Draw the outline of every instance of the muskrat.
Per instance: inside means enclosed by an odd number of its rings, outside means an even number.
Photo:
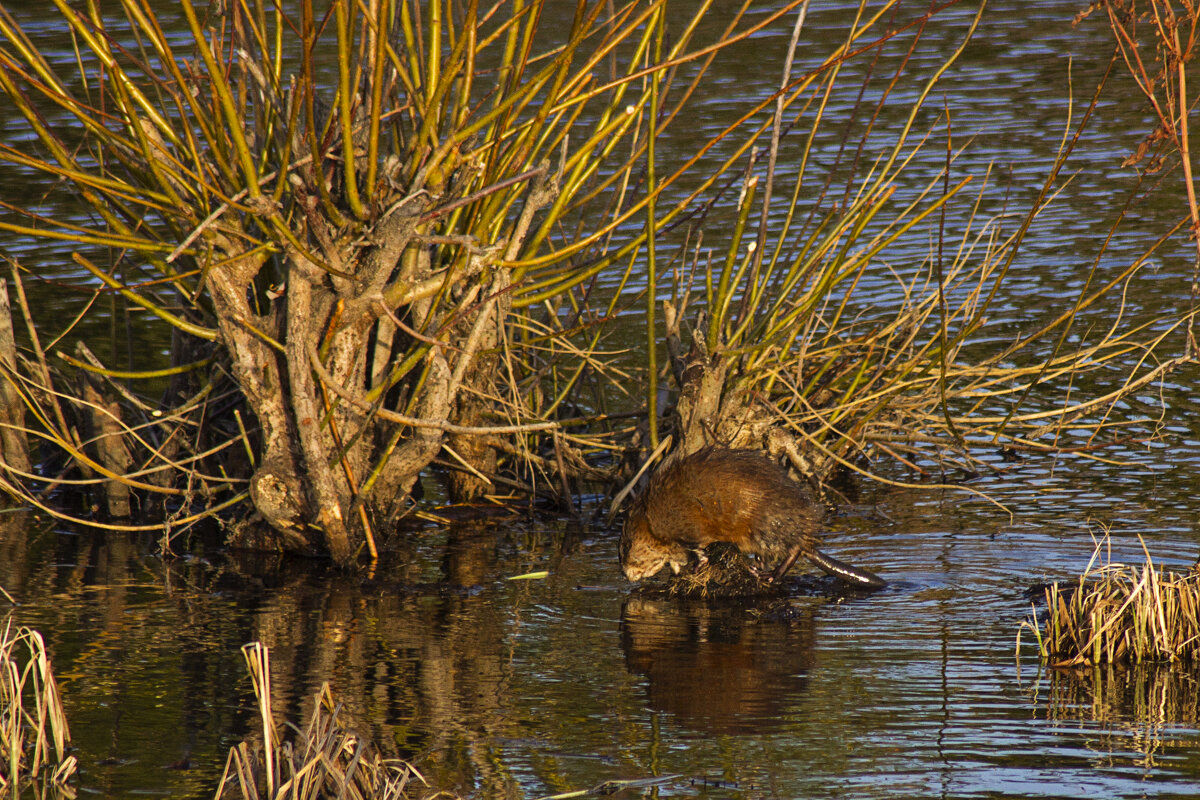
[[[820,552],[815,545],[822,516],[821,509],[804,486],[791,478],[783,468],[758,451],[707,447],[659,469],[631,507],[624,524],[618,553],[624,574],[631,582],[652,576],[668,565],[676,575],[687,564],[690,552],[700,550],[713,542],[728,542],[766,564],[777,562],[769,581],[779,580],[801,554],[825,572],[852,584],[878,589],[887,583],[873,573],[845,564]]]

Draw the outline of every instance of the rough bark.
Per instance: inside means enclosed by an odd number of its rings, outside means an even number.
[[[680,390],[672,418],[672,428],[677,440],[675,452],[679,455],[690,454],[709,444],[719,444],[731,447],[766,447],[770,444],[774,419],[751,402],[746,389],[739,384],[738,377],[723,354],[709,354],[703,334],[703,316],[698,320],[692,332],[690,349],[684,354],[682,348],[681,314],[668,302],[665,307],[668,355]]]
[[[324,409],[319,405],[318,388],[309,359],[309,351],[315,351],[320,330],[313,322],[324,318],[314,303],[313,293],[325,273],[300,254],[292,252],[290,256],[287,302],[286,359],[289,378],[289,394],[298,443],[303,459],[305,481],[316,516],[315,521],[322,531],[329,553],[340,565],[348,562],[357,543],[346,520],[352,490],[344,473],[334,461],[337,451],[329,426],[323,423]]]
[[[6,280],[0,280],[0,360],[4,374],[0,379],[0,460],[5,465],[28,475],[32,471],[27,439],[24,433],[25,419],[25,405],[14,383],[17,365],[16,347]]]
[[[124,441],[124,427],[121,423],[121,409],[118,403],[106,399],[90,381],[85,380],[83,390],[84,399],[88,405],[95,438],[94,444],[97,460],[109,472],[116,475],[125,475],[134,461]],[[108,515],[115,518],[128,518],[131,512],[130,489],[124,482],[110,478],[103,483]]]
[[[264,461],[251,477],[249,490],[254,507],[261,519],[248,519],[237,525],[233,544],[254,549],[279,550],[310,554],[315,554],[318,550],[305,532],[307,501],[304,487],[290,462]],[[262,523],[267,523],[270,534],[263,527]]]
[[[686,354],[682,351],[681,316],[669,302],[665,307],[668,355],[679,387],[679,394],[675,405],[673,429],[677,440],[675,451],[678,455],[688,455],[713,442],[721,425],[722,413],[721,405],[727,374],[726,363],[718,356],[710,356],[702,334],[697,329],[693,334],[690,348]]]
[[[260,460],[250,486],[251,499],[263,522],[282,535],[279,548],[312,552],[315,547],[304,524],[309,516],[308,500],[299,477],[298,464],[292,445],[294,436],[290,410],[286,400],[287,388],[281,356],[253,330],[261,330],[278,337],[277,312],[259,316],[252,313],[247,294],[262,263],[261,257],[228,260],[210,271],[208,282],[222,344],[229,356],[233,375],[257,420],[261,437]],[[236,540],[274,549],[262,535],[243,526]]]
[[[441,448],[443,437],[442,431],[434,428],[415,428],[409,432],[388,459],[374,488],[374,497],[378,498],[377,505],[387,508],[393,515],[404,498],[409,495],[420,473],[433,459]],[[430,362],[422,393],[414,409],[414,416],[424,419],[447,419],[451,411],[450,386],[451,375],[445,357],[435,349],[429,354]]]
[[[461,351],[451,387],[455,402],[453,418],[457,424],[465,426],[482,426],[486,424],[486,412],[493,410],[493,404],[480,395],[495,396],[491,390],[499,361],[500,326],[510,310],[507,271],[497,269],[487,290],[485,303],[465,341],[460,344]],[[467,502],[477,499],[493,488],[491,482],[480,477],[495,473],[497,464],[497,451],[488,437],[477,435],[451,434],[446,438],[449,448],[476,471],[454,469],[449,474],[450,497],[453,502]],[[463,386],[469,387],[469,391],[460,391]]]
[[[433,428],[417,428],[397,433],[393,425],[381,424],[375,427],[375,440],[381,443],[381,458],[385,459],[371,493],[371,505],[385,517],[394,518],[404,510],[405,502],[421,471],[437,456],[445,439],[444,432]],[[407,396],[412,399],[411,414],[420,419],[451,420],[458,389],[447,352],[457,354],[455,374],[461,364],[465,342],[445,332],[445,345],[435,345],[429,350],[423,380],[414,375]],[[396,313],[406,315],[413,330],[439,331],[448,320],[467,312],[478,296],[480,286],[470,286],[454,307],[443,308],[422,292]],[[424,284],[435,277],[428,248],[414,246],[405,253],[395,279],[379,293],[376,303],[390,305],[386,297],[408,294],[411,289]],[[482,270],[486,262],[482,257],[472,257],[456,277],[459,286],[466,285]],[[393,443],[395,448],[388,454],[386,445]],[[384,346],[378,340],[375,347]]]
[[[451,395],[456,401],[455,422],[465,426],[478,426],[485,421],[484,415],[491,405],[481,397],[496,396],[493,390],[505,325],[511,310],[511,278],[507,269],[495,267],[484,297],[485,304],[464,344],[453,382]],[[504,243],[504,261],[517,260],[536,214],[558,196],[559,188],[556,176],[544,162],[540,174],[532,185],[519,218],[508,241]],[[496,472],[497,450],[493,442],[482,436],[451,435],[448,439],[453,450],[477,472],[484,475]],[[483,495],[491,485],[471,471],[454,470],[450,477],[451,499],[457,501],[471,500]],[[491,266],[492,259],[480,255],[479,260]],[[460,388],[465,385],[468,390],[460,393]]]
[[[497,453],[491,442],[485,437],[478,435],[449,434],[446,443],[460,458],[484,476],[495,473],[497,465]],[[469,502],[477,499],[493,489],[491,482],[480,478],[472,471],[454,468],[448,473],[448,485],[451,502]],[[489,404],[472,395],[460,394],[454,405],[454,418],[457,424],[469,426],[479,426],[485,423],[485,412],[491,408]]]

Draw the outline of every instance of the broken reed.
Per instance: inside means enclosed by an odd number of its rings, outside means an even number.
[[[1045,589],[1046,609],[1040,626],[1036,617],[1021,624],[1034,632],[1042,660],[1055,667],[1125,663],[1172,662],[1200,663],[1200,572],[1194,569],[1184,573],[1171,572],[1155,565],[1148,555],[1143,565],[1107,564],[1093,571],[1090,567],[1072,583],[1055,582]]]
[[[375,747],[350,728],[340,703],[335,702],[327,683],[317,692],[307,726],[303,728],[287,724],[293,735],[284,740],[275,722],[271,702],[269,649],[258,641],[242,647],[255,691],[262,730],[262,741],[253,743],[245,741],[230,750],[225,769],[215,795],[216,800],[263,797],[285,800],[292,798],[336,798],[348,800],[402,800],[411,796],[409,790],[418,786],[418,796],[426,797],[429,791],[424,779],[415,768],[403,761],[384,758]],[[450,798],[454,795],[440,793],[434,796]]]
[[[77,761],[69,752],[70,733],[50,661],[42,637],[37,631],[21,626],[14,626],[10,617],[0,636],[0,791],[14,798],[22,795],[22,789],[32,784],[42,789],[40,796],[74,796],[74,791],[67,784],[76,771]]]

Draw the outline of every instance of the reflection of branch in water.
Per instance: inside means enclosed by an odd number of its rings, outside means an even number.
[[[333,571],[316,575],[310,565],[298,563],[292,571],[278,566],[265,577],[271,584],[247,634],[272,646],[272,686],[278,706],[303,719],[311,712],[311,698],[326,680],[357,726],[357,730],[386,757],[412,762],[433,785],[441,787],[471,786],[482,797],[519,797],[521,788],[502,752],[515,735],[501,706],[511,694],[511,656],[505,645],[505,607],[487,587],[493,575],[516,571],[502,561],[513,548],[495,522],[480,521],[434,530],[423,547],[406,546],[413,537],[398,537],[383,549],[374,579],[362,580]],[[540,543],[529,536],[525,545],[535,553]]]
[[[647,704],[653,709],[670,713],[685,723],[711,733],[760,732],[779,724],[797,696],[807,692],[807,673],[813,663],[813,609],[797,610],[783,602],[778,608],[750,609],[738,606],[691,603],[633,595],[623,604],[621,625],[621,643],[628,671],[646,679]]]
[[[1195,673],[1161,665],[1143,665],[1132,667],[1106,665],[1094,668],[1054,669],[1048,672],[1049,688],[1047,696],[1040,696],[1045,687],[1041,676],[1028,691],[1039,708],[1039,714],[1049,721],[1075,721],[1100,724],[1100,737],[1089,737],[1090,747],[1117,759],[1131,750],[1141,755],[1133,762],[1147,768],[1157,765],[1157,756],[1167,747],[1192,743],[1190,736],[1186,741],[1167,738],[1171,729],[1183,726],[1193,730],[1200,722],[1200,694]]]

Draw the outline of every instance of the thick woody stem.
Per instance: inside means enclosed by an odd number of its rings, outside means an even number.
[[[330,456],[337,451],[332,446],[332,439],[322,427],[323,412],[318,402],[318,388],[309,364],[308,345],[316,337],[313,282],[320,279],[322,271],[299,253],[291,252],[287,299],[287,361],[292,409],[301,451],[304,457],[306,483],[316,512],[316,522],[323,532],[326,546],[334,560],[340,564],[347,564],[354,553],[346,519],[350,491],[344,475],[330,463]]]

